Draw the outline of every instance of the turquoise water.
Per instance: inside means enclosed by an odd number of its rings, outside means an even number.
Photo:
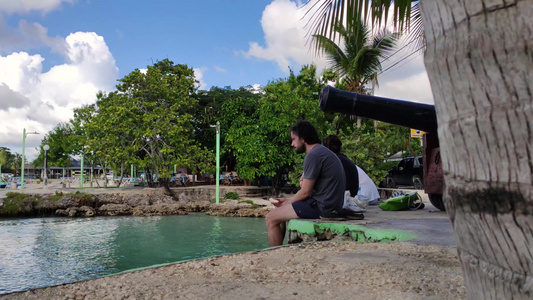
[[[59,218],[6,219],[0,220],[0,294],[88,279],[141,267],[190,259],[262,249],[269,247],[263,218],[239,218],[211,217],[204,214],[191,214],[182,216],[135,217],[102,217],[78,219]]]

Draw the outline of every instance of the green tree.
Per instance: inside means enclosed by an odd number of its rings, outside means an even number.
[[[318,130],[323,132],[326,125],[324,114],[317,105],[320,90],[324,83],[316,79],[316,68],[312,66],[304,66],[298,75],[291,73],[288,79],[279,80],[272,82],[265,87],[264,94],[256,103],[254,99],[246,98],[240,98],[224,103],[223,107],[224,117],[228,119],[229,124],[226,135],[225,151],[234,151],[236,159],[236,169],[240,176],[249,180],[262,176],[272,177],[274,188],[279,188],[277,185],[282,173],[288,172],[295,162],[296,154],[290,146],[289,128],[299,120],[306,119],[316,125]]]
[[[196,114],[193,122],[194,126],[194,139],[203,146],[209,149],[215,149],[216,143],[216,133],[214,125],[219,122],[222,129],[221,142],[222,148],[225,143],[226,136],[225,132],[229,125],[233,121],[233,116],[223,115],[222,110],[223,104],[232,101],[240,101],[240,105],[244,105],[238,110],[248,115],[250,111],[255,111],[257,102],[261,95],[257,93],[253,93],[249,87],[242,87],[238,89],[232,89],[228,86],[223,88],[213,87],[208,91],[199,91],[198,96],[198,105],[196,109]],[[232,151],[224,151],[221,155],[221,165],[233,170],[235,163],[235,157]]]
[[[341,33],[333,30],[336,24],[345,24],[360,20],[365,24],[370,24],[374,27],[380,28],[386,26],[390,16],[390,12],[393,12],[392,20],[394,27],[409,34],[411,39],[415,40],[420,46],[425,45],[424,28],[422,21],[421,8],[418,0],[389,0],[385,1],[377,0],[364,1],[358,0],[318,0],[316,1],[307,1],[307,6],[308,12],[312,12],[312,18],[308,25],[308,29],[311,35],[321,35],[333,40],[341,36]],[[320,40],[313,39],[313,46],[316,52],[322,51]]]
[[[95,105],[84,107],[77,111],[78,123],[82,126],[76,125],[78,132],[79,142],[83,144],[83,152],[89,161],[97,161],[100,165],[113,170],[118,174],[120,179],[118,183],[119,187],[122,182],[126,167],[135,162],[135,154],[138,149],[135,136],[133,132],[136,128],[134,121],[134,114],[133,107],[127,107],[131,104],[128,98],[117,92],[113,92],[108,94],[98,93]],[[107,178],[103,183],[107,186]]]
[[[72,139],[73,131],[72,133],[72,128],[69,123],[60,123],[52,130],[46,134],[39,148],[39,154],[32,164],[35,166],[43,166],[44,162],[44,150],[43,148],[44,144],[48,144],[50,148],[47,152],[47,164],[50,166],[54,166],[66,168],[70,166],[72,162],[70,157],[73,152]]]
[[[11,159],[11,164],[13,167],[13,168],[15,171],[14,175],[18,177],[21,173],[22,157],[22,155],[18,153],[14,153]]]
[[[383,179],[387,172],[382,167],[387,157],[387,144],[385,136],[380,132],[376,132],[373,130],[364,130],[360,128],[353,128],[353,131],[343,132],[338,136],[343,141],[342,152],[353,161],[358,166],[366,172],[369,177],[373,180],[375,184],[379,184]]]
[[[118,92],[106,98],[112,98],[112,104],[105,109],[110,113],[114,113],[121,122],[120,125],[104,119],[97,119],[98,123],[109,122],[107,127],[118,126],[117,132],[122,132],[122,137],[125,154],[124,158],[130,157],[132,151],[137,149],[136,164],[153,171],[158,177],[159,182],[170,195],[169,182],[174,165],[185,167],[191,167],[200,164],[206,164],[206,160],[210,155],[210,151],[200,145],[193,139],[194,133],[193,121],[197,100],[192,96],[196,93],[194,73],[192,69],[185,65],[176,65],[171,61],[166,59],[148,67],[146,73],[136,70],[124,77],[117,86]],[[115,149],[120,146],[114,141]]]
[[[338,36],[339,43],[325,35],[315,34],[313,38],[319,47],[321,52],[328,58],[333,70],[341,79],[336,83],[336,87],[354,92],[366,94],[365,87],[368,83],[377,84],[377,73],[382,70],[381,62],[394,48],[398,38],[398,34],[389,33],[384,30],[379,32],[373,36],[368,28],[360,18],[355,18],[348,21],[345,25],[341,23],[335,23],[332,29]],[[354,117],[352,116],[341,114],[336,123],[336,134],[343,128],[349,129]],[[357,122],[358,126],[361,126],[362,119],[358,117]]]
[[[518,298],[523,299],[531,298],[531,265],[533,253],[526,250],[533,240],[533,225],[531,221],[531,179],[533,175],[531,148],[531,116],[533,100],[530,86],[533,61],[531,52],[533,25],[531,18],[532,1],[520,1],[511,3],[482,0],[478,2],[462,0],[454,1],[428,0],[418,2],[400,1],[325,0],[317,2],[321,10],[312,29],[314,33],[327,35],[328,28],[344,18],[355,18],[370,12],[374,23],[384,23],[390,5],[394,2],[394,19],[397,24],[407,24],[413,15],[412,5],[419,2],[426,43],[425,62],[434,97],[438,121],[440,147],[445,177],[444,202],[458,240],[458,250],[465,276],[468,298],[482,297],[488,299]]]
[[[22,155],[18,153],[11,153],[9,148],[5,147],[0,147],[0,160],[2,163],[2,170],[6,171],[6,167],[10,172],[13,172],[15,176],[19,176],[21,171]]]
[[[334,71],[337,72],[341,79],[339,87],[352,92],[364,93],[364,87],[369,83],[373,82],[377,83],[377,73],[382,70],[381,62],[395,47],[398,35],[381,31],[373,37],[370,31],[360,19],[355,19],[348,22],[346,26],[341,23],[336,23],[333,27],[333,31],[338,34],[342,44],[338,44],[333,40],[324,35],[313,35],[323,54],[325,54],[331,64]]]
[[[0,147],[0,164],[1,166],[0,173],[12,172],[15,171],[16,167],[15,163],[16,155],[17,154],[12,154],[9,148],[5,147]],[[18,167],[20,170],[20,165]]]

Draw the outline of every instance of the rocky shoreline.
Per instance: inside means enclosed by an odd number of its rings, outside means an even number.
[[[222,192],[220,204],[215,203],[215,190],[206,188],[194,188],[175,191],[175,197],[165,195],[161,189],[143,189],[101,193],[56,191],[52,193],[7,193],[7,197],[0,201],[0,217],[25,217],[48,216],[83,217],[132,215],[136,216],[181,215],[191,212],[204,212],[209,215],[218,216],[247,217],[264,217],[273,207],[266,199],[262,201],[257,199],[251,200],[244,198],[237,200],[223,199],[227,191]]]

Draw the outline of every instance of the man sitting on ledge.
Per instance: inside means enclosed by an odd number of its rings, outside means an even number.
[[[291,146],[295,148],[296,153],[306,153],[303,165],[303,179],[301,183],[301,188],[291,199],[281,198],[275,198],[278,202],[273,203],[276,207],[266,215],[267,234],[270,246],[282,245],[286,229],[286,221],[293,219],[307,219],[330,218],[336,219],[344,217],[342,210],[344,201],[345,181],[345,176],[342,164],[338,157],[331,151],[321,144],[317,131],[309,121],[300,121],[289,129],[292,142]]]

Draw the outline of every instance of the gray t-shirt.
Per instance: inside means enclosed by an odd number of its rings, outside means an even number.
[[[318,144],[305,156],[303,167],[304,175],[304,179],[314,179],[315,182],[312,193],[310,198],[317,200],[319,209],[322,213],[335,211],[340,212],[344,203],[345,181],[345,175],[342,164],[338,157],[330,150],[322,145]]]

